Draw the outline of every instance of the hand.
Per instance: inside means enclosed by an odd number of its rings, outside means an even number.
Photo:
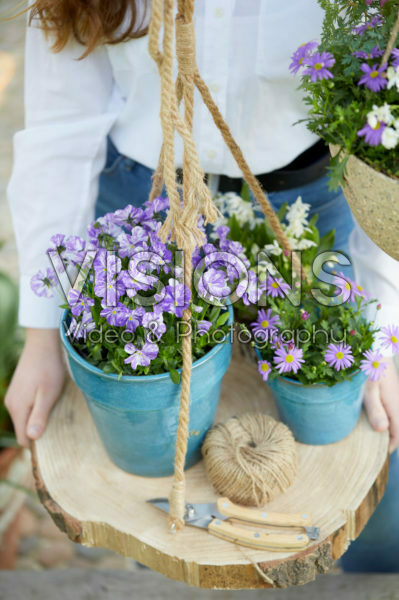
[[[15,372],[6,395],[5,404],[12,418],[18,442],[22,446],[29,447],[29,439],[36,440],[41,436],[45,429],[50,412],[61,392],[65,377],[65,369],[61,349],[58,330],[54,329],[27,329],[25,345]]]
[[[385,359],[387,366],[385,374],[378,382],[367,381],[364,396],[364,404],[371,426],[378,431],[385,431],[389,428],[390,437],[389,450],[392,453],[399,445],[399,378],[393,358]]]

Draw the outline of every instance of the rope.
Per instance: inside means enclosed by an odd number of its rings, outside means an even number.
[[[389,58],[395,45],[397,37],[399,33],[399,8],[398,10],[398,15],[390,36],[387,47],[381,61],[380,67],[382,67],[386,64],[387,64]]]
[[[194,0],[177,0],[178,13],[173,23],[175,0],[152,0],[152,6],[148,47],[151,56],[157,64],[161,81],[161,103],[160,114],[163,138],[158,164],[154,174],[150,200],[160,194],[165,183],[170,203],[170,209],[158,235],[164,242],[170,237],[184,253],[184,283],[191,291],[192,275],[192,254],[195,248],[206,242],[205,237],[198,225],[198,216],[203,215],[205,223],[214,222],[219,214],[214,204],[201,167],[192,132],[194,104],[194,88],[197,87],[214,120],[243,174],[245,180],[254,194],[285,252],[290,255],[291,248],[278,220],[258,181],[252,173],[219,110],[213,101],[206,85],[200,76],[196,63],[194,26],[193,22]],[[184,467],[188,441],[190,386],[192,363],[191,336],[184,336],[182,344],[183,362],[178,429],[177,434],[173,484],[170,494],[170,512],[169,521],[172,530],[177,530],[184,526],[185,499],[185,482]],[[183,199],[181,200],[176,182],[174,137],[177,131],[183,141]],[[178,75],[175,85],[173,81],[173,53],[174,31],[176,36],[176,52],[178,67]],[[301,267],[297,256],[293,254],[293,265],[297,273],[301,274]],[[188,324],[192,317],[188,308],[183,314],[183,322]],[[184,119],[180,114],[179,105],[184,100]],[[160,47],[160,34],[163,25],[162,51]]]

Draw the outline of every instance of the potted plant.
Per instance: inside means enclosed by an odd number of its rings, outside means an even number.
[[[369,236],[385,251],[399,260],[397,237],[399,222],[399,106],[398,100],[399,80],[399,46],[397,42],[399,31],[399,0],[361,0],[355,3],[344,0],[318,0],[325,12],[321,42],[309,41],[296,50],[292,56],[291,71],[301,75],[301,88],[305,94],[305,101],[309,106],[308,128],[329,143],[333,155],[330,172],[332,188],[342,184],[346,197],[357,220]]]
[[[290,281],[293,275],[291,257],[285,254],[268,222],[251,202],[248,186],[244,184],[240,196],[234,193],[228,193],[217,195],[214,200],[221,214],[217,222],[213,225],[210,235],[212,239],[220,239],[222,243],[235,243],[243,247],[240,256],[249,272],[252,288],[252,303],[245,297],[237,301],[235,305],[236,320],[239,325],[237,337],[241,354],[250,362],[256,362],[256,355],[248,329],[252,321],[256,318],[257,310],[256,305],[260,295],[265,287],[268,275],[274,275],[276,281],[284,282]],[[321,237],[317,227],[318,214],[309,219],[310,205],[299,198],[289,207],[287,203],[283,204],[277,214],[292,249],[300,253],[302,269],[306,276],[313,276],[314,262],[318,254],[331,250],[334,244],[335,233],[333,229]]]
[[[207,243],[193,253],[193,296],[182,282],[182,257],[174,242],[162,243],[157,234],[162,224],[161,219],[168,206],[168,198],[159,198],[147,203],[143,209],[130,206],[106,215],[88,227],[88,242],[76,236],[54,235],[49,253],[57,274],[50,268],[35,275],[30,283],[37,294],[51,297],[58,282],[67,276],[76,281],[73,288],[66,292],[65,314],[61,326],[61,336],[73,379],[83,392],[95,424],[111,459],[124,470],[144,476],[163,476],[172,474],[179,409],[180,375],[182,364],[181,337],[192,334],[193,365],[191,383],[190,431],[186,467],[191,466],[200,459],[201,444],[214,419],[219,398],[221,383],[231,358],[231,338],[228,334],[233,321],[233,312],[228,300],[236,286],[242,297],[246,297],[245,274],[238,276],[234,266],[239,248],[232,248],[227,261],[225,244]],[[185,308],[191,308],[191,331],[180,321]]]
[[[267,294],[268,308],[259,310],[257,319],[251,325],[258,356],[258,370],[262,378],[272,388],[281,419],[289,426],[298,441],[309,444],[328,444],[346,437],[356,425],[361,411],[363,387],[368,376],[372,380],[377,380],[384,374],[385,366],[380,348],[391,347],[395,352],[399,352],[399,326],[389,326],[379,330],[364,317],[364,307],[376,301],[368,299],[366,292],[352,280],[340,273],[334,276],[335,293],[331,294],[330,284],[304,280],[299,304],[294,303],[283,290],[277,295]]]

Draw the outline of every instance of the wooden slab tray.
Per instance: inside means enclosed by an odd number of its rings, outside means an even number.
[[[105,452],[80,391],[69,381],[62,397],[54,408],[46,434],[32,446],[32,461],[39,497],[57,525],[72,540],[87,546],[108,548],[123,555],[131,557],[169,577],[202,588],[235,589],[290,586],[304,584],[315,579],[317,574],[326,572],[360,533],[384,493],[388,472],[388,435],[374,432],[363,414],[355,431],[346,440],[327,446],[309,446],[298,443],[299,469],[297,479],[291,488],[267,506],[270,511],[311,513],[314,525],[321,527],[321,539],[299,553],[275,553],[242,548],[217,538],[198,528],[186,526],[184,530],[173,535],[168,530],[166,515],[145,501],[150,498],[168,495],[172,478],[144,478],[125,473],[112,463]],[[264,412],[276,416],[273,400],[253,367],[235,356],[223,384],[223,391],[217,421],[251,410]],[[191,502],[212,502],[216,497],[207,479],[202,462],[187,471],[187,500]]]

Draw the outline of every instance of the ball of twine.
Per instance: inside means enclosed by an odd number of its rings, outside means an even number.
[[[227,422],[214,425],[206,436],[202,449],[207,475],[218,494],[225,496],[237,504],[262,507],[285,490],[294,482],[297,471],[297,456],[294,438],[288,427],[267,415],[256,413],[247,413],[236,417],[232,417]]]

